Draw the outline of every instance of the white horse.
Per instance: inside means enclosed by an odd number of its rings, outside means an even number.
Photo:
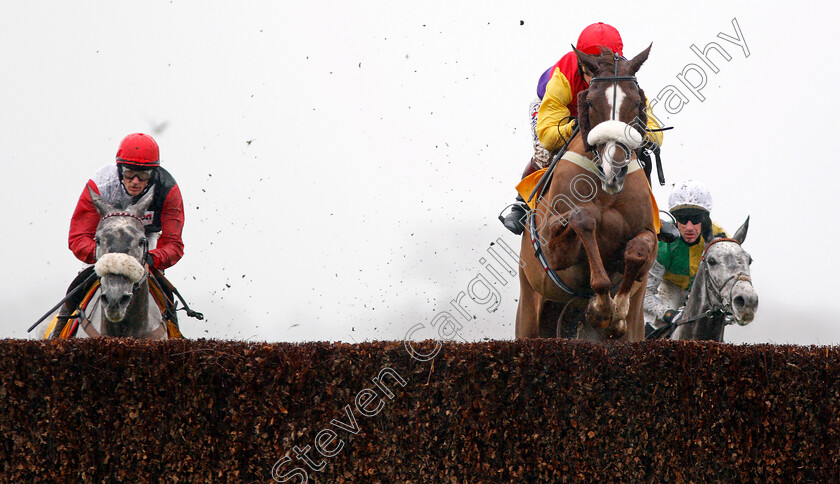
[[[697,272],[695,276],[681,318],[670,326],[656,331],[650,339],[654,339],[667,330],[670,339],[687,340],[709,340],[722,342],[725,327],[730,324],[746,325],[753,321],[758,305],[758,297],[752,282],[750,272],[751,257],[742,247],[748,231],[749,217],[731,238],[714,238],[706,244]],[[658,297],[668,299],[668,293],[660,290]]]
[[[144,264],[149,248],[149,241],[145,233],[142,217],[152,200],[154,191],[154,186],[138,202],[123,209],[111,205],[103,200],[93,190],[89,189],[92,202],[101,216],[94,239],[96,243],[96,262],[92,269],[99,278],[99,287],[89,300],[85,311],[63,305],[60,310],[56,327],[50,327],[48,338],[57,338],[64,323],[78,325],[72,332],[74,337],[94,337],[98,336],[131,337],[146,339],[167,339],[166,324],[157,305],[149,293],[149,275]],[[88,268],[79,275],[83,276],[92,270]],[[77,277],[77,283],[86,277]]]

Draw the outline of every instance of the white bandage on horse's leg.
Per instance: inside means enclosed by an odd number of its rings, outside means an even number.
[[[133,257],[129,255],[121,253],[110,253],[102,256],[95,264],[94,269],[98,276],[102,277],[107,274],[113,274],[122,275],[128,278],[131,282],[136,283],[141,280],[145,272],[144,267]]]
[[[591,129],[587,138],[588,143],[593,146],[600,145],[610,141],[615,141],[621,143],[629,149],[633,150],[641,146],[644,140],[643,136],[634,128],[630,125],[621,121],[609,120],[600,123]]]

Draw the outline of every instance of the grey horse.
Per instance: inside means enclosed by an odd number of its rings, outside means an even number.
[[[714,238],[706,244],[703,255],[689,293],[682,316],[676,323],[676,328],[670,336],[670,339],[723,341],[724,328],[733,323],[744,326],[753,321],[758,305],[758,297],[752,282],[750,272],[751,257],[742,247],[748,231],[749,217],[731,238]]]
[[[111,205],[89,188],[91,199],[101,217],[94,239],[96,243],[96,262],[94,269],[100,279],[101,284],[99,300],[103,310],[97,315],[95,310],[89,312],[92,317],[81,324],[88,336],[101,336],[131,337],[149,339],[167,339],[167,332],[156,304],[150,297],[148,275],[144,262],[150,245],[146,236],[142,218],[154,195],[154,186],[137,202],[123,209]]]

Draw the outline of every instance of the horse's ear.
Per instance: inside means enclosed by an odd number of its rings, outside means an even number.
[[[583,140],[585,151],[589,152],[592,148],[587,141],[588,134],[591,128],[588,105],[586,99],[588,94],[588,90],[582,90],[578,95],[577,103],[578,105],[578,122],[579,130]]]
[[[590,55],[578,50],[576,47],[572,46],[572,48],[576,54],[579,61],[588,71],[594,75],[597,74],[598,70],[599,70],[597,61],[595,56]]]
[[[142,218],[153,199],[154,195],[155,186],[153,185],[143,197],[135,204],[129,207],[129,210],[133,210],[136,214]]]
[[[737,230],[732,238],[742,245],[746,237],[749,225],[749,215],[743,224],[738,230]]]
[[[647,48],[632,59],[629,62],[631,72],[635,75],[642,65],[647,59],[649,55],[650,50],[652,46],[652,42]]]
[[[106,202],[89,186],[87,188],[92,202],[94,206],[97,210],[99,212],[100,216],[104,216],[115,211],[115,208]]]

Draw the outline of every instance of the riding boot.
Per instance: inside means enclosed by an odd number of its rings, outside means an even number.
[[[523,198],[518,194],[516,198],[516,203],[510,205],[511,209],[509,213],[505,216],[499,216],[500,220],[507,229],[516,235],[521,235],[523,232],[526,220],[527,212],[527,206]]]
[[[88,281],[87,280],[94,271],[94,265],[86,266],[82,271],[81,270],[71,283],[66,292],[69,293],[77,287],[83,284],[87,281],[86,285],[80,289],[70,298],[64,304],[71,312],[75,310],[84,298],[91,286],[95,283],[96,279]]]
[[[678,229],[674,223],[669,221],[661,220],[661,226],[660,231],[658,235],[658,240],[666,243],[670,243],[675,241],[680,238],[680,233]]]
[[[528,207],[521,195],[517,195],[515,203],[509,206],[512,210],[505,216],[500,215],[499,219],[507,229],[516,235],[522,235],[525,225],[525,218],[527,214]],[[532,157],[529,161],[522,175],[522,179],[530,175],[540,169]]]
[[[83,269],[74,279],[65,293],[69,293],[81,285],[86,284],[73,294],[73,296],[65,301],[59,309],[58,318],[55,326],[51,332],[50,338],[55,340],[64,328],[70,318],[69,318],[77,309],[91,287],[95,284],[96,278],[88,281],[88,277],[94,272],[94,266],[92,265]]]

